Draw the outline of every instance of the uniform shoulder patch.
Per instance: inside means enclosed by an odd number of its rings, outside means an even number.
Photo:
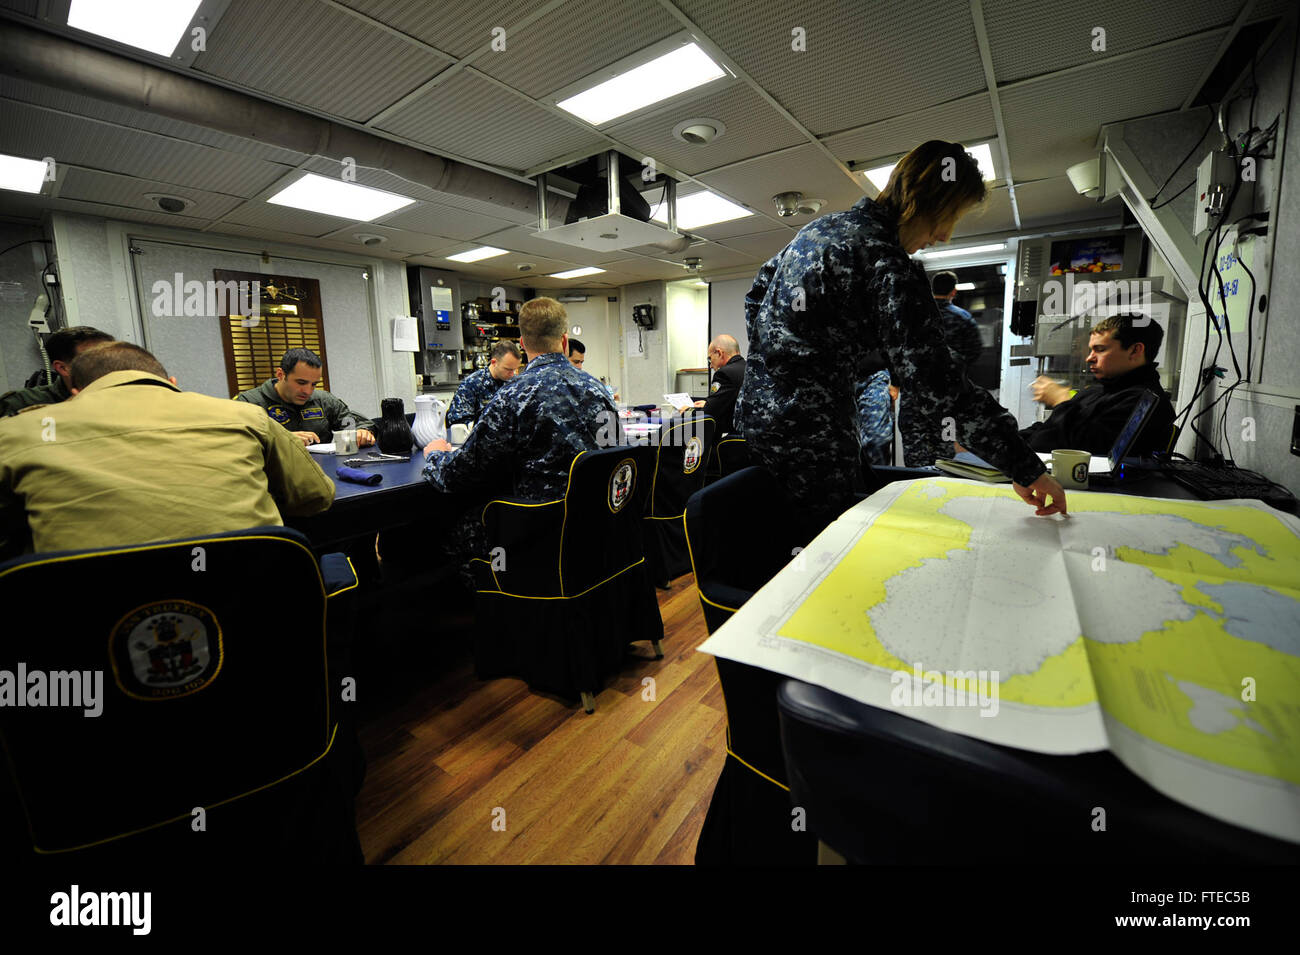
[[[186,600],[170,600],[143,605],[130,612],[117,623],[110,635],[110,655],[116,682],[122,691],[133,698],[148,701],[171,699],[196,693],[209,685],[221,669],[223,657],[221,628],[215,616],[208,608]]]
[[[619,462],[612,473],[608,490],[607,501],[611,513],[618,514],[631,498],[635,486],[636,466],[635,461],[631,458],[626,458]]]
[[[715,393],[719,390],[720,386],[720,382],[715,381],[710,384],[710,392]]]
[[[281,406],[275,405],[267,408],[268,415],[274,420],[283,425],[287,423],[290,419],[290,415],[288,411]]]

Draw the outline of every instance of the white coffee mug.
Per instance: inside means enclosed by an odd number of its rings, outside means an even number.
[[[1090,452],[1077,450],[1061,449],[1052,451],[1052,475],[1063,488],[1087,489],[1091,456]]]
[[[470,428],[464,423],[452,424],[448,432],[448,441],[454,446],[460,446],[466,442]]]
[[[342,454],[352,454],[358,452],[358,438],[356,429],[347,429],[334,432],[335,453]]]

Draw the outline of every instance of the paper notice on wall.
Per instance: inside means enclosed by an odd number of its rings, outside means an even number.
[[[419,352],[419,343],[417,321],[414,317],[402,316],[393,319],[393,351]]]
[[[626,353],[628,357],[644,357],[645,353],[642,341],[642,332],[640,330],[627,333],[627,349]]]

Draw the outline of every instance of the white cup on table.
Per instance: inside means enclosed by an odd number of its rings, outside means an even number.
[[[1070,449],[1059,449],[1052,452],[1052,475],[1065,489],[1087,489],[1091,456],[1090,452]]]

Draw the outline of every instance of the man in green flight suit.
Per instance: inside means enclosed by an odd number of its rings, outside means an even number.
[[[255,388],[239,393],[234,400],[245,401],[263,407],[269,416],[290,431],[306,445],[330,442],[334,431],[356,428],[359,448],[375,444],[372,421],[354,415],[343,400],[327,392],[315,390],[323,375],[321,358],[307,348],[294,348],[285,353],[276,372],[276,377]]]
[[[75,357],[87,349],[115,340],[112,335],[89,326],[74,326],[57,330],[44,341],[43,346],[56,376],[49,384],[10,391],[0,396],[0,417],[16,414],[19,410],[33,405],[58,403],[70,398],[69,379],[70,367]]]

